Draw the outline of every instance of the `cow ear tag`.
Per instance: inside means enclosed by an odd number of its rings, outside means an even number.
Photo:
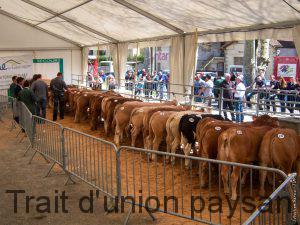
[[[278,138],[281,139],[283,139],[285,137],[284,134],[278,134]]]
[[[85,98],[87,95],[88,94],[84,94]]]
[[[195,121],[194,118],[189,118],[189,122],[193,123]]]
[[[220,131],[221,129],[221,127],[215,127],[216,132],[217,131]]]
[[[239,135],[242,135],[244,133],[240,130],[238,130],[235,132]]]
[[[114,102],[118,102],[118,100],[114,100]]]
[[[124,107],[121,107],[120,110],[124,110]]]

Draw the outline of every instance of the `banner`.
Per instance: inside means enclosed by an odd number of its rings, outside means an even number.
[[[292,77],[294,78],[298,78],[299,76],[299,69],[300,71],[299,65],[299,61],[298,57],[288,57],[282,56],[280,57],[274,57],[274,73],[276,77],[283,77],[287,80],[288,80]]]
[[[21,56],[1,57],[0,58],[0,88],[1,90],[6,89],[8,89],[10,84],[12,81],[12,77],[14,76],[23,77],[26,79],[31,79],[33,75],[33,62],[32,64],[33,56],[31,55],[23,55]]]

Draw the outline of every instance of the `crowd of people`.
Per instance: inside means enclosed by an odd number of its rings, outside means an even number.
[[[209,75],[204,76],[203,73],[197,73],[194,80],[194,102],[207,102],[210,107],[213,98],[216,100],[217,104],[219,104],[219,96],[222,92],[222,106],[225,118],[228,118],[226,111],[230,109],[232,121],[243,122],[243,111],[245,101],[248,108],[252,108],[252,99],[256,94],[260,104],[257,106],[260,110],[264,110],[263,106],[265,106],[265,110],[268,111],[272,108],[274,113],[278,107],[280,107],[280,111],[284,113],[288,110],[292,115],[295,111],[295,110],[300,111],[300,79],[296,80],[292,77],[287,81],[282,77],[278,77],[277,80],[273,74],[268,85],[265,78],[265,70],[260,70],[258,75],[254,80],[253,84],[246,86],[244,83],[244,79],[243,75],[233,75],[226,73],[224,77],[220,76],[214,77],[214,79]]]
[[[169,82],[170,78],[170,74],[168,72],[158,71],[160,72],[154,71],[152,72],[154,73],[147,72],[145,68],[141,69],[143,70],[138,71],[137,76],[135,75],[133,71],[130,70],[126,72],[125,79],[125,89],[130,91],[135,90],[135,95],[140,95],[145,94],[143,95],[147,98],[151,98],[151,97],[163,99],[168,89]]]
[[[91,74],[93,73],[88,73],[87,79],[88,83],[88,86],[94,90],[102,90],[103,88],[104,83],[109,90],[114,90],[116,87],[116,82],[115,78],[113,74],[105,74],[103,70],[101,70],[93,75]]]
[[[48,86],[45,81],[42,80],[42,74],[35,74],[31,80],[26,80],[22,77],[18,77],[14,76],[12,78],[12,82],[9,89],[10,96],[11,96],[24,103],[30,111],[32,115],[36,115],[41,117],[46,118],[46,110],[48,95]],[[52,93],[54,105],[53,114],[53,121],[57,121],[58,112],[59,108],[59,113],[60,119],[64,119],[64,108],[65,104],[64,93],[68,88],[66,84],[62,78],[63,74],[59,72],[55,78],[51,80],[50,85],[50,89]],[[14,116],[17,123],[19,122],[18,116]]]

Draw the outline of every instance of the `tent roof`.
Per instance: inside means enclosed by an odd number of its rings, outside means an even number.
[[[130,41],[130,42],[170,37],[170,36],[193,32],[197,29],[200,34],[207,34],[251,31],[261,29],[274,29],[291,28],[296,24],[300,24],[300,2],[297,0],[216,0],[212,1],[202,0],[187,0],[183,1],[175,0],[63,0],[0,0],[0,13],[48,32],[71,42],[76,43],[80,46],[88,46],[100,44]]]

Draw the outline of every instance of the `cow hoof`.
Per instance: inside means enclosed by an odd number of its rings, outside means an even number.
[[[227,190],[224,190],[224,194],[227,196],[231,195],[229,194],[231,193]]]
[[[259,190],[259,196],[261,197],[265,197],[265,191],[263,190]]]

